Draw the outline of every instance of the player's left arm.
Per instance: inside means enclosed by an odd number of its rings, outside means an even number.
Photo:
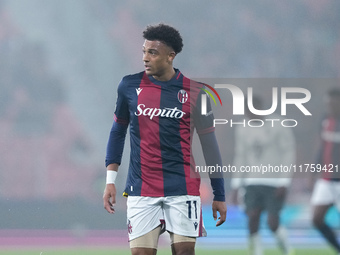
[[[200,84],[197,84],[200,91],[197,96],[193,115],[194,125],[197,131],[201,144],[203,153],[205,160],[207,166],[215,166],[217,165],[222,166],[222,161],[214,130],[214,124],[213,126],[214,117],[209,99],[206,104],[208,114],[205,115],[201,114],[202,98],[203,90],[200,90]],[[214,196],[212,205],[213,217],[216,221],[218,219],[216,226],[218,226],[224,223],[226,219],[227,211],[227,207],[225,203],[225,196],[224,181],[222,173],[209,174]],[[217,212],[221,215],[218,218]]]
[[[227,207],[225,201],[225,196],[224,181],[222,173],[215,172],[214,174],[209,174],[210,178],[211,184],[213,191],[214,197],[212,205],[213,216],[214,220],[218,220],[215,226],[220,226],[225,222],[227,213]],[[216,137],[214,132],[209,132],[211,133],[203,134],[199,135],[200,141],[202,146],[203,154],[205,159],[206,165],[211,166],[215,166],[217,165],[222,166],[222,161]],[[217,212],[221,215],[218,218]]]

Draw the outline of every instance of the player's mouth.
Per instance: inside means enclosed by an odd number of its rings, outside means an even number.
[[[146,71],[150,71],[151,69],[151,67],[146,65],[145,64],[145,69]]]

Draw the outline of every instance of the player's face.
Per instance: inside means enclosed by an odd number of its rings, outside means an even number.
[[[159,41],[153,41],[145,40],[143,47],[143,60],[145,68],[146,75],[152,75],[155,79],[162,80],[167,80],[170,73],[174,73],[172,63],[175,56],[175,52],[169,47],[163,43]]]

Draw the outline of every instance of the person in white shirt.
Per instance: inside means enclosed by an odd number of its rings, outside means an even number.
[[[249,111],[247,105],[245,108],[248,119],[253,119],[262,120],[263,126],[259,127],[242,126],[238,126],[235,132],[235,154],[234,165],[239,170],[248,171],[244,172],[237,171],[233,177],[231,184],[233,190],[232,195],[232,203],[237,204],[241,189],[245,192],[243,197],[246,213],[248,217],[249,241],[249,254],[254,255],[262,255],[263,253],[260,237],[258,233],[259,229],[260,217],[263,211],[267,211],[268,215],[267,223],[270,229],[273,233],[277,240],[278,245],[283,254],[289,254],[291,250],[288,244],[286,231],[280,224],[280,213],[284,203],[289,185],[290,185],[292,173],[283,171],[284,167],[295,163],[296,150],[295,147],[295,140],[291,128],[278,125],[279,122],[275,122],[275,126],[271,121],[264,121],[263,116],[255,115]],[[257,97],[253,97],[253,104],[254,108],[260,110],[262,105],[261,100]],[[265,167],[273,172],[264,174],[255,171],[264,169]],[[269,119],[279,119],[279,117],[271,115]]]

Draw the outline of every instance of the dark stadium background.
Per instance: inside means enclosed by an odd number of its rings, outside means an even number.
[[[340,60],[340,2],[336,0],[298,0],[276,1],[268,0],[186,1],[130,0],[126,1],[108,0],[0,0],[0,247],[15,247],[19,245],[52,245],[95,244],[127,246],[125,209],[125,199],[119,195],[114,216],[108,214],[102,207],[102,193],[105,183],[105,171],[104,160],[106,143],[113,119],[117,86],[123,75],[142,71],[142,31],[146,25],[161,22],[168,23],[178,28],[184,38],[184,51],[175,58],[175,66],[189,77],[210,78],[234,78],[253,79],[264,78],[295,79],[306,78],[311,79],[310,85],[303,83],[313,94],[308,106],[314,115],[312,119],[301,118],[301,126],[294,131],[299,143],[297,158],[298,162],[313,163],[316,150],[319,121],[325,112],[322,98],[330,86],[339,86]],[[325,248],[325,244],[311,227],[309,198],[311,190],[307,178],[295,178],[289,193],[288,203],[283,216],[294,245],[314,245]],[[211,220],[209,186],[204,178],[202,192],[206,225],[212,235],[200,243],[201,247],[219,246],[226,249],[232,245],[243,248],[246,242],[245,217],[237,208],[230,206],[228,223],[221,227],[221,234],[215,231]],[[232,162],[233,138],[231,129],[225,131],[217,130],[224,160]],[[124,157],[117,183],[119,194],[123,191],[129,155],[129,141],[126,141]],[[336,228],[340,224],[340,219],[336,211],[332,211],[328,219]],[[263,88],[263,94],[267,100],[268,91]],[[292,112],[293,116],[300,118],[297,112]],[[271,245],[273,241],[268,237],[267,243]],[[229,192],[229,179],[225,187]]]

